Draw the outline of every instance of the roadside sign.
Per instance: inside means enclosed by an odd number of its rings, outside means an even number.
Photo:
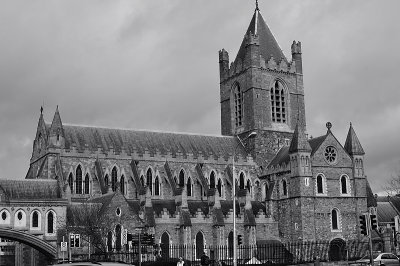
[[[61,250],[62,252],[66,252],[67,250],[67,242],[61,242]]]

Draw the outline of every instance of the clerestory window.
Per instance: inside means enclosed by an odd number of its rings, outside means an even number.
[[[285,123],[287,122],[286,101],[285,92],[283,84],[279,81],[275,81],[272,88],[270,88],[271,108],[272,118],[272,122],[281,123]]]

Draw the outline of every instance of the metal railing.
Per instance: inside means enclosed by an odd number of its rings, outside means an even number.
[[[313,262],[317,260],[322,261],[354,261],[368,254],[368,242],[353,240],[335,243],[327,241],[305,242],[283,243],[276,242],[268,244],[249,246],[237,246],[237,259],[238,265],[257,263],[268,265],[277,265],[300,264]],[[167,245],[141,246],[141,261],[143,266],[151,262],[160,262],[171,264],[176,263],[181,256],[185,260],[187,265],[200,265],[201,254],[205,251],[209,258],[212,266],[217,260],[222,265],[233,265],[233,246],[209,246],[181,245]],[[112,250],[111,252],[91,254],[91,259],[99,261],[102,260],[121,261],[138,265],[139,257],[139,250],[138,246],[131,247],[125,246],[121,251]],[[84,255],[72,255],[72,259],[84,259]]]

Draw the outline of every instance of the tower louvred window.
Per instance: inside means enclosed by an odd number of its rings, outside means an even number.
[[[243,111],[243,94],[238,84],[235,84],[234,91],[234,111],[235,123],[236,127],[240,126],[242,125]]]
[[[271,106],[272,122],[281,123],[285,123],[287,122],[286,101],[285,92],[283,84],[279,81],[275,81],[273,86],[270,90]]]

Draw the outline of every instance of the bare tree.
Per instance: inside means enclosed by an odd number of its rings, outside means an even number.
[[[82,239],[89,243],[97,250],[102,253],[107,253],[107,236],[108,232],[113,231],[113,227],[116,222],[116,217],[112,215],[105,215],[102,210],[102,204],[94,203],[83,203],[70,206],[67,216],[67,230],[81,235],[81,239]]]
[[[385,182],[385,183],[382,187],[386,193],[390,196],[393,196],[400,195],[400,172],[396,174],[392,174],[391,178]]]

